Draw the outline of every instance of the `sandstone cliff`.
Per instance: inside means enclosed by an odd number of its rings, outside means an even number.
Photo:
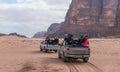
[[[45,35],[46,36],[51,36],[51,34],[54,38],[54,35],[53,34],[57,32],[61,27],[63,25],[63,21],[62,23],[55,23],[51,24],[51,25],[48,29]]]
[[[77,36],[87,34],[92,37],[100,37],[114,35],[120,35],[120,13],[119,15],[120,11],[120,0],[72,0],[72,2],[66,16],[64,24],[61,26],[60,30],[59,30],[53,35],[59,35],[63,36],[66,33],[71,33]]]
[[[41,31],[43,32],[38,32],[35,34],[34,35],[32,38],[38,38],[45,37],[46,31]]]
[[[39,32],[38,32],[31,38],[37,38],[46,37],[52,35],[53,38],[53,35],[51,34],[53,34],[60,29],[60,28],[63,23],[54,23],[52,24],[51,24],[47,31]]]

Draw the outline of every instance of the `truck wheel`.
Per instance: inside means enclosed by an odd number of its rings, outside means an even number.
[[[40,51],[43,51],[42,47],[40,45]]]
[[[83,62],[88,62],[89,58],[83,58]]]
[[[57,53],[57,50],[55,50],[55,53]]]
[[[58,54],[58,58],[62,59],[61,58],[61,56],[60,51]]]
[[[43,51],[42,47],[41,49],[40,47],[40,51]]]
[[[49,50],[45,50],[46,54],[48,51]]]
[[[62,57],[63,62],[68,62],[68,58],[64,56],[64,53]]]

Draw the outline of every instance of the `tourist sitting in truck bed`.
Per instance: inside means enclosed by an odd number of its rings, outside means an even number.
[[[82,46],[87,47],[89,46],[89,39],[87,35],[86,34],[83,44],[82,42]]]
[[[51,38],[45,40],[46,42],[46,44],[50,44],[57,45],[59,43],[59,39],[57,37],[53,38],[55,39]]]
[[[59,42],[59,41],[58,37],[55,37],[54,40],[54,44],[58,44]]]
[[[82,44],[85,40],[86,39],[82,36],[78,39],[78,42],[81,46]]]
[[[73,41],[73,35],[71,34],[66,34],[64,40],[65,41],[67,45],[71,45]]]

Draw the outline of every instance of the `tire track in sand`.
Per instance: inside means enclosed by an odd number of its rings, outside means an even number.
[[[86,64],[88,65],[98,72],[102,72],[104,71],[95,65],[89,62]]]
[[[67,63],[66,64],[68,67],[70,71],[71,72],[103,72],[103,70],[102,70],[95,65],[89,62],[87,63],[83,63],[79,61],[76,61]]]
[[[69,65],[69,62],[68,65],[66,63],[62,62],[62,60],[58,58],[58,55],[54,53],[51,52],[48,52],[49,54],[48,55],[54,58],[56,58],[59,59],[57,62],[61,63],[62,65],[59,64],[59,66],[61,66],[63,68],[63,71],[62,72],[80,72],[75,70],[75,69],[73,65]],[[69,65],[69,67],[68,66]],[[71,69],[71,68],[73,68]],[[45,52],[44,52],[45,53]],[[60,72],[61,72],[61,71]]]
[[[63,63],[64,63],[64,64],[69,70],[69,72],[80,72],[78,68],[72,63],[67,62],[67,63],[63,62],[62,61],[61,59],[62,64]],[[57,57],[58,59],[57,55],[51,54],[53,56]],[[68,72],[68,70],[65,71]]]
[[[62,62],[62,59],[61,61],[64,65],[65,66],[70,70],[65,70],[65,72],[103,72],[103,70],[99,68],[99,67],[94,64],[89,62],[87,63],[83,63],[83,62],[79,60],[75,60],[65,63],[66,62]],[[49,53],[49,55],[51,55],[53,57],[57,57],[58,59],[57,54]]]
[[[69,72],[79,72],[79,68],[78,70],[77,68],[74,64],[70,63],[66,63],[67,67],[69,68]]]

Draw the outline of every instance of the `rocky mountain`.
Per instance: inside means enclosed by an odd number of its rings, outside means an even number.
[[[34,35],[32,38],[38,38],[45,37],[46,31],[41,31],[43,32],[38,32],[35,34]]]
[[[27,38],[27,36],[18,34],[16,33],[4,34],[0,33],[0,36],[17,36],[18,37]]]
[[[61,23],[55,23],[51,24],[51,25],[48,29],[45,35],[45,36],[49,36],[57,32],[63,24],[63,22]]]
[[[54,23],[52,24],[51,24],[47,31],[38,32],[31,38],[37,38],[46,37],[53,34],[60,29],[60,28],[63,23]]]
[[[76,36],[87,34],[88,35],[91,37],[101,37],[105,36],[120,35],[120,13],[119,15],[120,11],[120,0],[72,0],[71,5],[70,3],[70,7],[66,15],[65,21],[63,25],[61,26],[60,30],[59,30],[55,33],[52,35],[57,35],[62,36],[67,33],[71,33],[75,35]]]

